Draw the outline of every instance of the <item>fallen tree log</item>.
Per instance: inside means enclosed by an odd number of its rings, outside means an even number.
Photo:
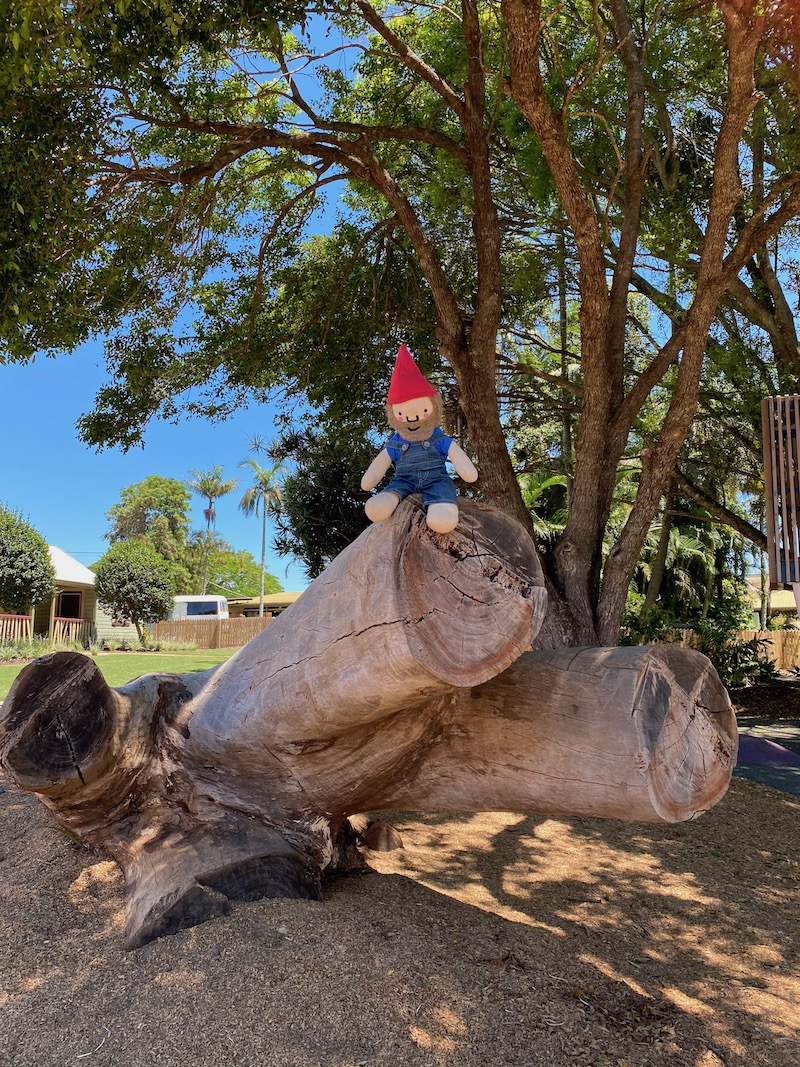
[[[413,777],[377,799],[370,807],[424,812],[494,810],[603,817],[635,821],[687,821],[712,808],[726,793],[737,757],[738,735],[729,697],[709,659],[694,651],[666,645],[611,648],[575,648],[527,653],[496,679],[454,695],[447,715],[440,720],[440,733]]]
[[[92,659],[77,653],[54,653],[21,671],[0,716],[0,762],[19,787],[33,791],[75,835],[113,855],[125,873],[128,947],[224,912],[230,900],[267,896],[321,897],[321,874],[353,862],[354,831],[347,817],[388,808],[422,810],[509,810],[672,820],[692,818],[723,796],[735,761],[736,733],[729,700],[709,662],[697,653],[676,649],[576,649],[524,654],[545,616],[545,596],[539,560],[522,526],[489,508],[464,503],[460,525],[451,534],[433,534],[414,500],[399,507],[392,522],[373,526],[340,555],[294,606],[221,666],[194,676],[149,675],[115,691],[107,686]],[[368,844],[377,843],[363,819],[353,823]]]

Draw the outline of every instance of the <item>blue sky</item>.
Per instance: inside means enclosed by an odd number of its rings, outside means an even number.
[[[225,478],[240,477],[240,490],[217,501],[217,532],[237,550],[249,550],[257,561],[260,557],[261,522],[240,512],[237,504],[248,483],[248,474],[237,465],[248,456],[249,440],[258,435],[268,441],[275,436],[273,407],[255,404],[224,423],[213,425],[201,420],[184,420],[178,425],[154,422],[145,431],[145,447],[124,453],[112,448],[99,453],[80,442],[74,425],[80,415],[92,409],[95,395],[106,377],[101,341],[83,345],[75,354],[49,359],[43,357],[28,365],[0,365],[0,437],[3,443],[0,470],[0,503],[21,512],[49,543],[57,546],[87,566],[95,562],[108,549],[106,511],[119,500],[121,489],[153,474],[185,480],[192,469],[206,470],[222,464]],[[301,591],[309,583],[299,562],[289,557],[282,558],[271,548],[268,528],[267,569],[277,577],[287,591]],[[203,500],[192,496],[192,527],[203,528]]]

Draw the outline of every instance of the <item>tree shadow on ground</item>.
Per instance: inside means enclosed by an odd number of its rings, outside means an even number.
[[[538,930],[542,952],[548,939],[558,946],[562,959],[585,976],[585,965],[655,1004],[669,1003],[705,1025],[710,1044],[727,1062],[776,1067],[800,1062],[796,1015],[800,937],[798,906],[799,802],[762,786],[735,781],[722,804],[695,822],[680,824],[631,824],[582,818],[499,815],[392,817],[404,839],[405,850],[375,862],[383,870],[403,871],[430,888],[505,917],[519,929]]]
[[[9,792],[0,811],[0,1028],[4,1036],[3,1064],[53,1067],[85,1058],[116,1067],[234,1067],[486,1067],[491,1064],[525,1067],[710,1067],[710,1039],[703,1024],[663,997],[655,998],[572,956],[576,947],[566,934],[539,924],[523,925],[397,874],[356,876],[339,881],[324,903],[267,899],[234,906],[228,915],[126,953],[122,947],[122,879],[116,865],[55,833],[42,806],[29,797]]]

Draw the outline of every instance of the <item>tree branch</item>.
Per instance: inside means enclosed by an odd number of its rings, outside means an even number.
[[[415,52],[396,34],[391,29],[372,6],[362,0],[355,0],[354,6],[360,11],[364,19],[391,47],[401,61],[428,84],[448,104],[463,123],[464,119],[464,104],[453,87]]]
[[[514,360],[502,354],[498,354],[498,362],[509,369],[512,373],[526,375],[551,384],[561,391],[566,391],[577,398],[583,398],[584,389],[579,385],[560,375],[549,373],[527,364]]]
[[[677,485],[685,494],[704,508],[716,519],[722,524],[729,527],[751,542],[759,549],[766,551],[767,547],[767,542],[765,534],[742,517],[736,514],[714,499],[693,483],[677,466],[674,472],[674,479]]]
[[[724,260],[723,265],[724,280],[727,285],[741,270],[750,258],[786,225],[800,213],[800,175],[794,174],[778,182],[745,225],[734,247]],[[768,209],[787,189],[791,191],[782,205],[767,218],[764,217]]]
[[[493,195],[488,143],[484,129],[485,109],[485,80],[482,58],[482,36],[476,3],[472,0],[464,0],[462,24],[467,54],[467,77],[462,120],[470,151],[470,172],[473,196],[473,230],[475,237],[477,257],[477,283],[475,297],[475,315],[470,333],[477,351],[494,354],[502,301],[501,239],[497,210]]]
[[[626,81],[627,101],[626,105],[624,187],[621,230],[609,301],[610,305],[609,318],[610,335],[607,343],[611,351],[620,351],[624,349],[628,299],[634,261],[638,246],[644,188],[645,157],[642,133],[645,99],[645,92],[641,52],[633,39],[633,30],[625,0],[611,0],[611,4]],[[622,402],[623,388],[623,362],[620,358],[612,369],[615,408]]]
[[[729,65],[726,105],[716,145],[706,235],[699,263],[694,298],[683,323],[671,341],[682,335],[682,352],[672,398],[658,438],[651,450],[643,454],[642,471],[635,500],[616,543],[606,559],[598,608],[598,630],[601,643],[611,643],[617,632],[626,594],[638,554],[666,484],[674,471],[676,460],[697,407],[703,358],[707,347],[707,335],[725,284],[724,255],[733,214],[742,194],[739,176],[739,145],[756,100],[753,76],[755,55],[763,28],[763,18],[743,19],[735,12],[722,10],[728,29]],[[630,415],[634,414],[629,394],[625,405]],[[617,425],[618,438],[626,428],[623,422]],[[731,5],[720,3],[723,10]],[[663,349],[658,361],[664,360]]]

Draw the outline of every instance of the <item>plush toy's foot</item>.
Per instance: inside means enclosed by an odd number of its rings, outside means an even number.
[[[439,503],[430,505],[427,510],[426,517],[427,525],[434,531],[438,533],[446,533],[451,531],[457,526],[459,518],[458,508],[456,504]]]
[[[400,501],[399,496],[395,493],[388,491],[384,491],[370,498],[365,505],[365,511],[369,519],[373,522],[378,522],[383,521],[391,516],[396,509]]]

